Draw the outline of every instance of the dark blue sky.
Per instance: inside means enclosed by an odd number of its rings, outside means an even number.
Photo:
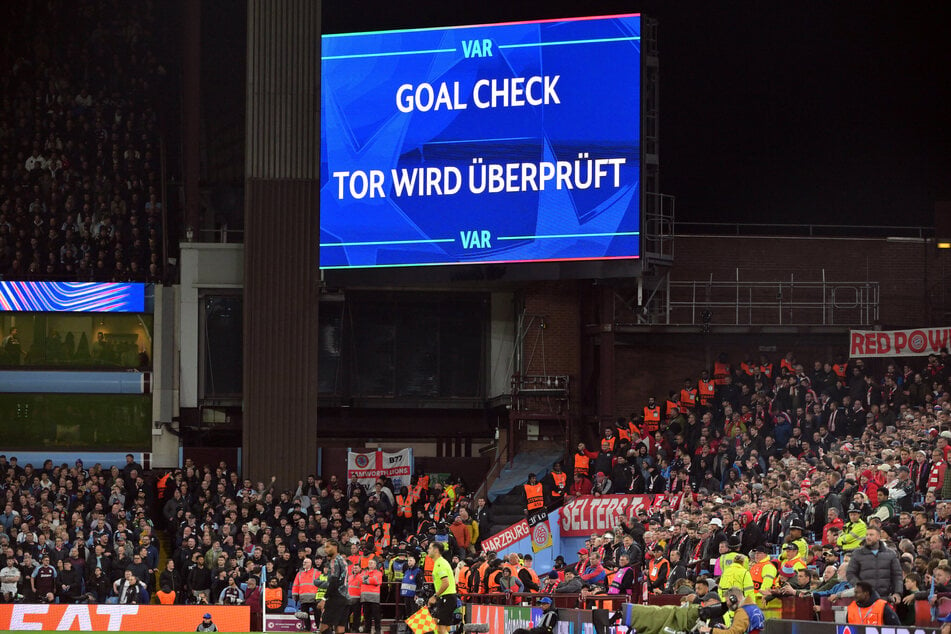
[[[485,0],[478,2],[351,0],[324,0],[324,31],[330,32],[435,26],[640,11],[660,21],[661,103],[661,167],[664,192],[676,195],[678,219],[695,221],[931,225],[934,201],[951,199],[951,13],[948,2],[893,3],[768,2],[592,2]]]

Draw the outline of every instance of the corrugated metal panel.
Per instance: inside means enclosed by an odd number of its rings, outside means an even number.
[[[247,230],[245,246],[244,357],[244,426],[243,439],[245,472],[258,479],[274,474],[294,481],[315,470],[318,396],[317,384],[319,275],[317,257],[319,185],[318,181],[248,179],[246,186]]]
[[[248,45],[244,338],[244,410],[243,455],[244,473],[258,480],[277,474],[280,486],[291,486],[304,474],[317,470],[317,369],[318,347],[319,132],[320,2],[311,0],[248,0]]]
[[[320,76],[320,20],[321,2],[313,0],[248,0],[248,49],[246,176],[254,178],[319,178],[319,100]]]

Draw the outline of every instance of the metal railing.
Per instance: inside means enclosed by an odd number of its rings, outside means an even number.
[[[879,319],[880,291],[878,282],[856,281],[827,282],[823,281],[798,281],[756,282],[736,280],[732,282],[704,281],[670,282],[667,297],[666,325],[729,326],[846,326],[869,326]]]
[[[830,237],[853,238],[887,238],[892,237],[922,239],[934,237],[934,228],[921,226],[853,225],[741,223],[703,222],[693,222],[675,221],[674,230],[676,236],[693,235],[712,235],[758,237]]]

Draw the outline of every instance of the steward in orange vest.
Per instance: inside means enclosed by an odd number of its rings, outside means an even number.
[[[174,590],[168,591],[166,590],[167,586],[165,586],[155,594],[159,600],[160,604],[165,605],[174,605],[177,594]]]
[[[583,474],[586,478],[590,476],[591,459],[597,456],[596,452],[592,453],[587,451],[584,443],[579,443],[578,450],[574,455],[574,474]]]
[[[544,496],[542,484],[537,481],[537,477],[535,473],[529,473],[528,483],[524,485],[526,501],[526,507],[528,511],[532,511],[544,507]]]
[[[683,407],[686,408],[692,409],[696,407],[697,403],[698,390],[692,386],[692,383],[690,379],[685,379],[684,386],[680,393],[680,402]]]
[[[725,355],[721,355],[720,359],[714,363],[714,369],[713,376],[715,385],[724,385],[726,377],[731,376],[730,365],[726,361]]]
[[[552,480],[551,497],[553,503],[559,505],[563,501],[568,489],[567,480],[567,475],[562,469],[562,462],[556,462],[550,475]]]
[[[405,486],[401,488],[400,493],[395,496],[396,504],[396,514],[397,518],[410,519],[413,517],[413,499]]]
[[[708,374],[705,370],[699,379],[697,388],[698,392],[699,403],[703,406],[708,406],[714,399],[716,386],[715,382],[709,378]]]
[[[652,548],[653,556],[650,562],[648,570],[649,588],[651,592],[658,590],[663,591],[666,585],[670,570],[670,565],[667,559],[663,558],[663,547],[656,545]]]
[[[855,600],[847,607],[847,622],[851,624],[880,626],[885,625],[900,625],[900,621],[894,610],[887,601],[879,597],[877,593],[868,582],[858,581],[855,585]]]
[[[277,578],[273,577],[268,580],[268,587],[265,588],[264,595],[265,608],[267,613],[282,613],[284,608],[284,597],[283,590],[278,584]]]
[[[643,409],[643,430],[645,434],[653,435],[659,428],[661,420],[661,410],[660,406],[656,404],[654,397],[650,397],[647,404]]]

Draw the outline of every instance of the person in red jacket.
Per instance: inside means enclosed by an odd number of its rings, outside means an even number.
[[[377,559],[371,558],[368,562],[367,569],[363,571],[360,587],[360,599],[362,606],[364,624],[367,634],[381,634],[380,591],[383,579],[382,573],[377,567]]]
[[[577,497],[590,495],[592,490],[592,484],[590,479],[579,473],[575,473],[574,480],[569,490],[569,500],[573,499]]]

